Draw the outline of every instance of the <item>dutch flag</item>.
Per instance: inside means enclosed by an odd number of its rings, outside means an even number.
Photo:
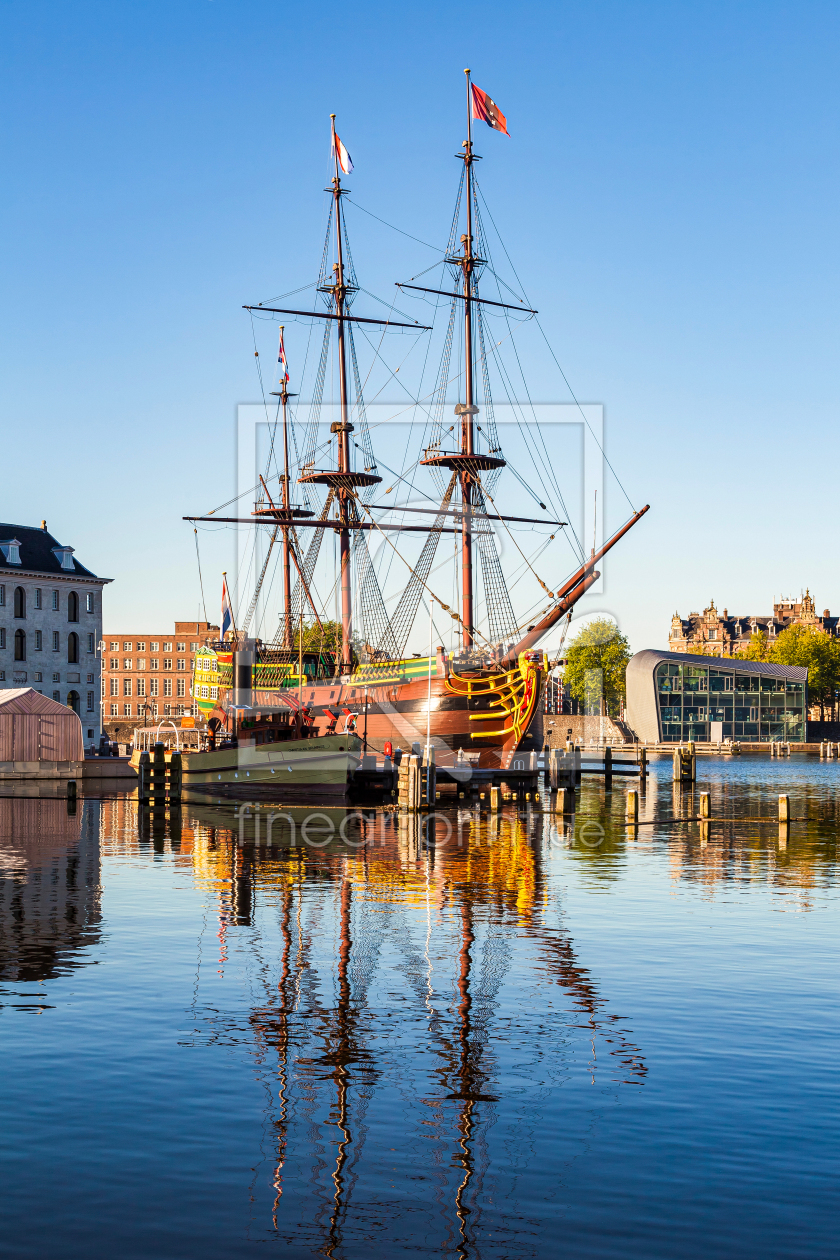
[[[226,633],[230,630],[235,629],[232,607],[226,579],[226,575],[223,575],[223,584],[221,614],[221,639],[224,640]]]

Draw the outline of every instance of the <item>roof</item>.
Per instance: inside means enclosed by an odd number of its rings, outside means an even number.
[[[23,571],[32,571],[66,577],[71,577],[74,573],[79,577],[97,578],[95,574],[73,557],[74,569],[64,569],[52,548],[63,547],[46,529],[29,527],[0,522],[0,543],[15,539],[20,541],[20,564],[10,564],[6,559],[4,553],[0,549],[0,577],[5,573],[12,574]]]
[[[808,670],[804,667],[787,666],[771,662],[761,662],[745,660],[739,657],[702,656],[692,653],[679,653],[647,649],[636,653],[630,660],[627,667],[628,671],[652,673],[656,664],[663,662],[696,666],[704,665],[728,672],[750,673],[803,682],[807,681]]]
[[[5,713],[55,715],[66,715],[72,712],[67,705],[55,701],[42,694],[30,687],[4,689],[0,690],[0,712]]]

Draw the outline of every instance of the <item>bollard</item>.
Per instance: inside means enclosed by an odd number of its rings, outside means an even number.
[[[790,800],[788,794],[779,794],[779,809],[778,816],[780,822],[788,823],[790,820]]]
[[[180,804],[182,787],[182,756],[180,752],[176,751],[171,754],[169,772],[169,794],[170,804]]]
[[[775,741],[771,741],[770,744],[769,750],[771,758],[776,755],[776,748]]]
[[[825,759],[826,754],[825,749],[825,741],[821,741],[819,749],[819,753],[820,759]]]
[[[606,747],[604,750],[604,770],[605,780],[610,780],[613,772],[612,763],[612,751],[611,747]]]
[[[490,809],[495,812],[500,809],[500,788],[495,785],[491,785],[490,790]]]
[[[635,788],[627,791],[626,816],[628,822],[634,823],[638,823],[639,805],[639,793]]]
[[[77,794],[77,783],[75,779],[69,779],[66,786],[66,790],[68,798],[75,798]]]
[[[700,816],[706,818],[710,817],[710,792],[701,792],[699,798],[699,810]]]
[[[148,751],[140,752],[138,770],[138,800],[142,803],[148,803],[150,792],[151,759]]]
[[[646,747],[641,747],[639,754],[639,773],[641,780],[646,777],[648,772],[647,767],[647,752]]]

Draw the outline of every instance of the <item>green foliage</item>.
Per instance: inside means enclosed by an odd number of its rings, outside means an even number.
[[[745,650],[736,654],[743,659],[758,661],[770,661],[770,645],[767,633],[761,630],[757,630],[752,635],[750,641]]]
[[[607,713],[618,714],[619,702],[624,697],[626,667],[631,655],[629,641],[619,632],[615,623],[607,618],[597,618],[581,629],[567,650],[564,682],[573,696],[592,710],[598,707],[602,695],[606,702]]]
[[[835,691],[840,685],[840,641],[814,626],[792,625],[784,630],[772,646],[769,659],[780,664],[802,666],[808,669],[808,686],[810,699],[823,704],[832,699]]]
[[[690,654],[707,657],[718,657],[720,654],[710,648],[708,644],[704,642],[693,643],[688,646],[687,651]]]
[[[340,622],[329,620],[322,620],[321,626],[314,622],[303,624],[303,652],[322,652],[335,654],[340,656],[342,644],[342,627]],[[295,651],[300,649],[300,628],[296,626],[293,640]]]

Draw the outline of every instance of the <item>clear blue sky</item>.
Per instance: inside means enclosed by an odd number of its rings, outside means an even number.
[[[601,607],[615,613],[636,648],[664,644],[671,612],[702,608],[710,596],[733,611],[768,611],[774,594],[810,587],[819,604],[840,612],[837,563],[839,9],[811,3],[601,3],[318,6],[221,0],[71,5],[35,1],[2,7],[2,291],[3,519],[49,526],[91,568],[116,580],[107,595],[106,627],[160,626],[198,611],[192,530],[179,519],[229,497],[235,404],[257,400],[250,326],[240,306],[308,281],[319,257],[331,110],[357,164],[351,185],[359,203],[425,240],[445,240],[457,175],[453,156],[463,138],[463,66],[507,113],[512,138],[481,134],[483,184],[514,261],[579,399],[605,404],[609,454],[633,500],[653,510],[616,554]],[[357,216],[354,255],[367,287],[384,294],[428,260],[421,249]],[[533,397],[548,401],[569,398],[536,337],[525,350]],[[204,555],[213,610],[226,552]],[[620,524],[627,504],[610,488],[607,520]]]

